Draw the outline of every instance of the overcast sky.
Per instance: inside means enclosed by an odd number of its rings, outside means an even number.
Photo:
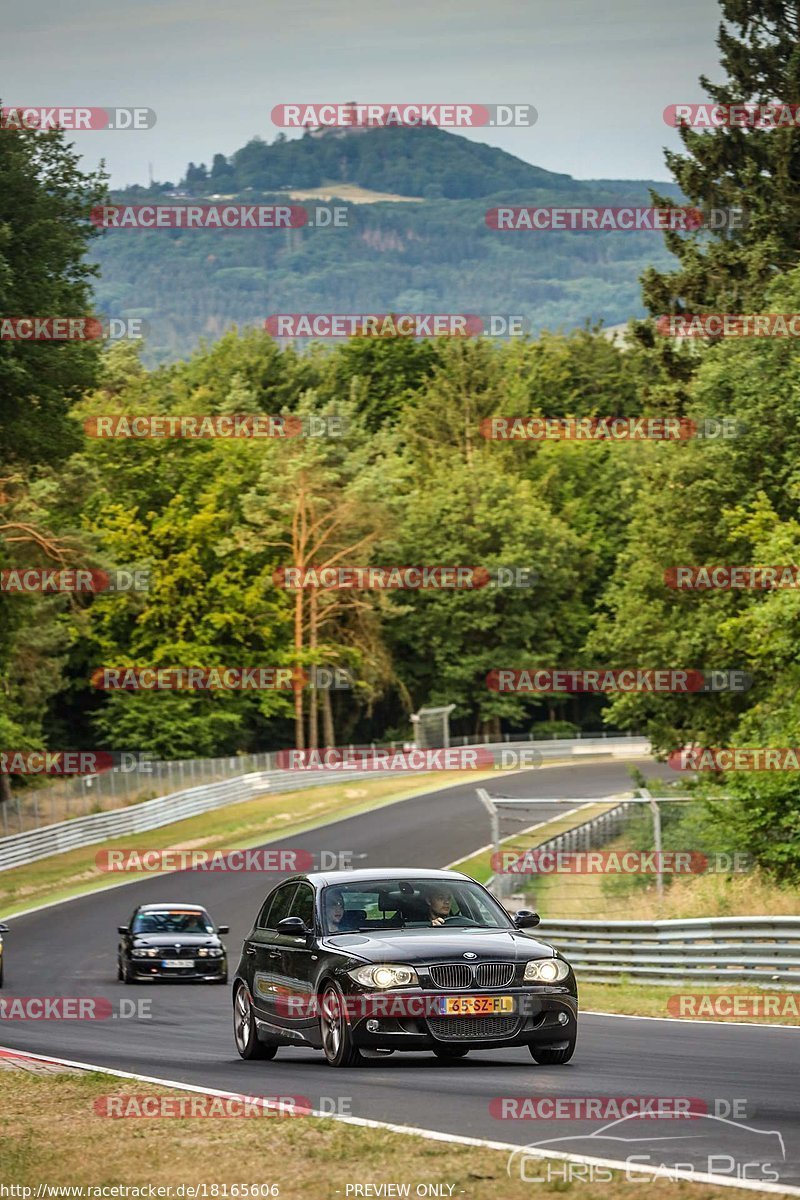
[[[107,0],[41,0],[36,5],[9,5],[3,18],[2,99],[3,105],[144,106],[156,110],[158,123],[149,131],[83,132],[73,135],[88,168],[104,156],[114,186],[147,181],[150,163],[156,179],[178,180],[190,160],[210,164],[214,152],[230,154],[256,134],[271,142],[278,132],[269,119],[276,103],[344,101],[529,103],[540,115],[533,129],[485,130],[468,134],[543,167],[585,178],[667,178],[662,149],[680,144],[661,116],[667,104],[704,100],[697,76],[721,77],[715,40],[720,15],[716,0],[466,0],[227,0],[146,0],[123,4]]]

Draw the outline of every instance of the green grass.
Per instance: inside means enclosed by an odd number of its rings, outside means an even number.
[[[581,1009],[623,1014],[658,1017],[674,1017],[680,1014],[669,1006],[670,997],[679,994],[696,996],[757,998],[761,1003],[784,1002],[795,1011],[777,1015],[740,1014],[732,1013],[730,1017],[704,1014],[702,1007],[694,1009],[695,1019],[746,1021],[770,1025],[800,1025],[800,992],[761,988],[751,985],[725,987],[700,983],[686,984],[677,982],[673,985],[635,984],[625,980],[610,984],[582,982],[579,977],[578,983]]]

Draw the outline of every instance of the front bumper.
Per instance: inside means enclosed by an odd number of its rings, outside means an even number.
[[[138,979],[171,979],[203,981],[213,981],[225,976],[227,972],[227,961],[225,957],[214,959],[196,959],[191,967],[164,967],[161,959],[139,958],[132,957],[128,960],[131,974]]]
[[[367,1006],[357,1003],[350,1006],[348,1016],[354,1044],[363,1048],[406,1050],[432,1049],[437,1046],[467,1047],[471,1049],[493,1049],[501,1046],[542,1045],[568,1042],[576,1037],[578,1008],[576,995],[555,986],[551,988],[526,989],[508,988],[501,993],[515,998],[514,1014],[478,1017],[440,1016],[435,1013],[435,1001],[441,993],[422,991],[386,994],[382,998],[369,994]],[[484,990],[465,995],[492,995]],[[363,993],[348,1000],[364,1001]],[[384,1005],[374,1003],[377,999],[390,1001]]]

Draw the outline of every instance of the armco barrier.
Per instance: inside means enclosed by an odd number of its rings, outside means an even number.
[[[596,982],[619,982],[621,975],[641,983],[671,984],[712,983],[800,986],[800,916],[758,916],[648,921],[543,920],[537,930],[547,942],[552,943],[572,965],[580,979]]]
[[[150,830],[227,805],[247,800],[267,791],[274,793],[297,790],[343,781],[342,770],[304,772],[285,770],[266,770],[243,775],[220,782],[187,789],[119,809],[77,817],[30,831],[0,838],[0,871],[23,865],[68,850]],[[497,752],[525,748],[535,749],[545,758],[555,758],[580,753],[598,753],[622,756],[645,754],[650,747],[645,740],[627,737],[602,739],[517,743],[508,742],[487,744],[479,747]],[[374,771],[346,771],[348,781],[376,777]]]

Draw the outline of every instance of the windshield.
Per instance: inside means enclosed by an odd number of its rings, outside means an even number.
[[[327,935],[362,930],[384,930],[407,928],[418,930],[427,928],[502,929],[513,928],[513,924],[505,911],[484,889],[472,881],[427,879],[390,879],[347,883],[326,888],[322,892],[323,926]]]
[[[135,917],[132,928],[133,934],[151,934],[166,933],[197,934],[212,933],[214,929],[210,916],[204,911],[188,910],[177,908],[166,908],[162,910],[157,910],[140,913]]]

